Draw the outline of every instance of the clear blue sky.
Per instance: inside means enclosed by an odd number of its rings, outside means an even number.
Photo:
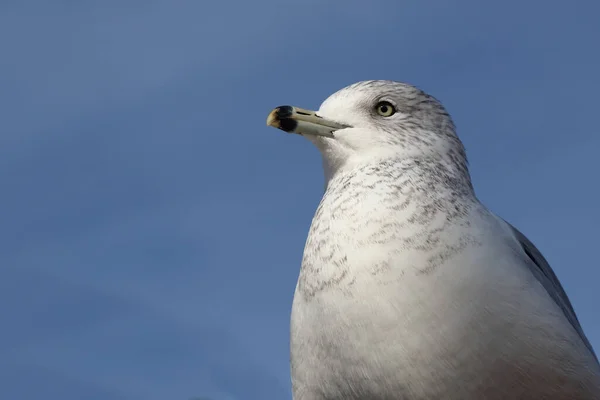
[[[596,1],[316,1],[291,2],[269,1],[3,1],[0,9],[0,398],[16,400],[187,400],[200,395],[216,400],[290,399],[288,356],[289,312],[307,230],[323,189],[320,155],[307,140],[265,127],[267,112],[281,103],[316,109],[330,93],[361,79],[393,79],[417,84],[446,104],[466,145],[477,193],[488,206],[521,229],[544,253],[562,281],[592,343],[600,351],[598,232],[600,195],[599,180],[600,2]]]

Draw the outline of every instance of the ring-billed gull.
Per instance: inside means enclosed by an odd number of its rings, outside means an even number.
[[[293,303],[291,323],[291,364],[294,400],[347,399],[445,399],[468,400],[495,399],[600,399],[600,366],[592,348],[559,281],[542,255],[522,233],[484,207],[474,194],[464,149],[451,119],[439,101],[411,85],[390,81],[365,81],[347,87],[330,96],[316,112],[289,106],[275,108],[266,123],[285,131],[299,133],[311,140],[322,153],[327,188],[310,227]]]

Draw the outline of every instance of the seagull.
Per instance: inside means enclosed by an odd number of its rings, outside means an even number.
[[[293,400],[417,400],[444,399],[455,400],[510,399],[587,400],[600,399],[600,364],[558,279],[543,255],[519,230],[487,209],[476,197],[470,176],[465,150],[449,114],[439,101],[414,86],[397,81],[363,81],[342,89],[326,99],[317,112],[291,106],[278,106],[268,115],[267,125],[308,138],[322,154],[326,185],[325,192],[313,218],[306,242],[292,307],[290,337]]]

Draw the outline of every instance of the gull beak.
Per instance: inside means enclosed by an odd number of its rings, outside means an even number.
[[[305,135],[313,135],[334,138],[334,131],[341,129],[348,128],[349,126],[331,121],[318,116],[316,112],[291,106],[281,106],[274,109],[268,116],[266,125],[271,126],[289,133],[295,133]]]

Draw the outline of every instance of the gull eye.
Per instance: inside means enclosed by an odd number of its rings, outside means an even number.
[[[385,117],[389,117],[393,115],[396,111],[393,105],[390,103],[386,101],[382,101],[377,104],[376,109],[377,113],[382,116]]]

